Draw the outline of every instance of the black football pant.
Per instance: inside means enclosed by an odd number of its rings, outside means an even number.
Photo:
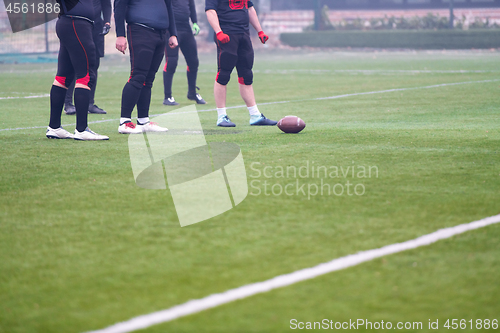
[[[214,40],[217,45],[217,64],[218,70],[216,80],[220,85],[227,85],[230,80],[230,77],[233,70],[236,67],[238,75],[238,82],[243,85],[252,85],[253,81],[253,76],[254,52],[249,32],[238,34],[229,34],[230,40],[229,42],[224,44],[217,40],[217,39],[214,33]]]
[[[95,79],[94,73],[89,69],[95,67],[96,52],[92,37],[92,22],[82,19],[74,19],[62,16],[58,20],[56,24],[56,32],[60,42],[56,80],[67,88],[76,77],[76,83],[84,85],[91,89],[94,85]],[[66,93],[66,89],[53,85],[51,89],[50,97],[51,111],[49,127],[58,129],[61,125],[61,115],[64,103]],[[76,88],[74,93],[76,112],[77,131],[84,131],[87,126],[87,116],[90,90],[83,88]]]
[[[95,78],[94,84],[91,89],[90,94],[89,101],[89,105],[93,105],[95,102],[95,93],[97,84],[98,74],[98,69],[100,65],[100,58],[104,56],[104,36],[99,34],[103,31],[103,23],[99,24],[95,21],[93,29],[93,41],[95,45],[96,49],[96,57],[95,61],[94,68],[90,68],[90,71],[93,71]],[[71,81],[73,82],[68,86],[68,89],[66,93],[65,104],[69,104],[72,103],[74,90],[75,86],[75,81]]]
[[[196,83],[199,63],[196,40],[191,30],[187,31],[178,30],[178,40],[179,46],[173,49],[167,45],[165,51],[166,60],[163,72],[164,86],[164,94],[166,99],[172,97],[172,83],[174,74],[175,74],[178,63],[179,55],[179,47],[187,63],[188,96],[193,97],[196,95]]]
[[[127,27],[128,34],[127,38],[130,52],[131,73],[128,81],[125,85],[122,93],[121,118],[130,118],[134,108],[137,104],[138,118],[148,117],[151,97],[151,90],[156,73],[162,61],[167,38],[167,34],[165,30],[155,30],[135,24],[129,24]]]

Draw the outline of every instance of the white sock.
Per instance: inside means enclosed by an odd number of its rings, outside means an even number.
[[[150,121],[149,118],[150,117],[146,117],[142,118],[139,118],[137,119],[139,123],[143,125]]]
[[[225,106],[224,108],[217,108],[218,118],[219,118],[223,115],[227,115]]]
[[[250,116],[260,116],[261,114],[258,109],[257,105],[253,105],[255,106],[248,107],[248,109]]]
[[[124,124],[126,122],[131,122],[131,118],[120,118],[120,125]]]

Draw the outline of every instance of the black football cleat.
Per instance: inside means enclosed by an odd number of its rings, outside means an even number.
[[[267,118],[262,114],[259,116],[251,116],[250,119],[250,125],[255,126],[275,126],[277,123],[277,121],[271,120]]]
[[[224,127],[234,127],[236,126],[233,122],[232,123],[230,119],[227,115],[223,115],[219,117],[217,121],[217,126]]]
[[[64,110],[65,114],[70,115],[74,115],[76,114],[76,110],[75,106],[71,103],[67,103],[66,105],[65,103]]]
[[[196,101],[197,104],[207,104],[205,100],[202,98],[200,94],[197,94],[193,95],[187,95],[187,98],[190,100]]]
[[[165,98],[163,102],[164,105],[171,106],[176,106],[180,104],[176,102],[174,98],[175,97],[168,97],[170,98]]]
[[[100,108],[96,105],[94,104],[90,104],[88,108],[88,113],[91,114],[106,114],[108,113],[104,110]]]

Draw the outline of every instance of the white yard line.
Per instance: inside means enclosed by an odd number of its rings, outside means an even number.
[[[19,99],[24,99],[37,98],[41,98],[50,97],[50,95],[48,94],[42,94],[44,95],[39,95],[21,96],[15,96],[0,97],[0,100]]]
[[[321,100],[337,99],[342,98],[385,93],[407,91],[411,90],[428,89],[450,86],[470,84],[498,82],[500,79],[491,79],[493,80],[469,81],[451,83],[447,83],[427,86],[404,88],[399,88],[384,90],[339,95],[327,97],[323,97],[308,99],[269,102],[265,103],[259,103],[258,106],[267,105],[272,105],[288,103],[294,103]],[[9,131],[24,130],[46,128],[46,126],[34,126],[36,127],[12,128],[0,129],[0,132],[5,131]],[[119,119],[104,119],[106,120],[92,121],[88,123],[91,124],[101,123],[114,121],[118,123]],[[47,97],[50,95],[42,95],[38,96],[16,97],[14,98],[30,98]],[[195,112],[207,112],[216,111],[216,109],[202,109]],[[227,107],[230,109],[242,108],[246,105],[239,105],[237,106]],[[75,126],[74,122],[69,124],[64,124],[61,126]],[[162,114],[153,114],[150,117],[158,116]],[[189,112],[181,112],[184,113],[190,113],[195,111],[191,111]],[[14,97],[10,98],[2,98],[5,99],[13,99]],[[173,114],[178,114],[174,112],[170,112]]]
[[[484,70],[373,70],[353,69],[341,70],[307,69],[285,69],[281,70],[277,69],[270,69],[266,70],[254,70],[255,73],[266,74],[283,74],[283,75],[304,73],[309,74],[341,73],[352,74],[357,74],[372,75],[376,74],[387,75],[410,74],[412,75],[419,74],[469,74],[500,73],[500,71]]]
[[[438,230],[432,233],[401,243],[396,243],[379,248],[360,252],[335,259],[315,266],[272,278],[268,280],[246,285],[217,294],[213,294],[200,299],[194,300],[160,311],[136,317],[124,322],[118,323],[103,329],[89,332],[90,333],[122,333],[131,332],[167,322],[238,300],[311,279],[326,274],[354,266],[385,256],[428,245],[447,238],[469,231],[500,223],[500,214],[477,221]]]

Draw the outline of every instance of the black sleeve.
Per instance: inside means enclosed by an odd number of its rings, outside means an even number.
[[[111,2],[111,0],[101,0],[101,4],[103,16],[103,19],[104,23],[109,22],[110,22],[112,9]]]
[[[166,5],[167,7],[169,18],[169,30],[170,36],[177,36],[177,31],[174,16],[172,4],[171,0],[165,0]],[[116,1],[118,0],[114,0]]]
[[[218,0],[205,0],[205,11],[212,10],[213,10],[217,11],[218,5]]]
[[[254,6],[253,2],[249,0],[248,3],[248,8],[250,8]]]
[[[189,0],[190,16],[192,23],[197,23],[197,16],[196,7],[194,1],[195,0]]]
[[[128,4],[128,0],[114,0],[114,16],[116,28],[115,26],[117,38],[118,37],[124,37],[126,36],[125,29],[125,20],[127,4]]]

